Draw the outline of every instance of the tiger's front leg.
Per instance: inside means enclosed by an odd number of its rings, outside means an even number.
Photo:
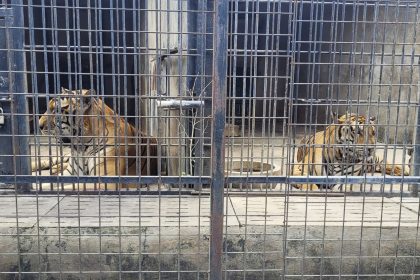
[[[50,174],[53,175],[59,175],[67,169],[69,164],[70,156],[69,154],[65,154],[65,155],[61,157],[59,156],[50,157],[46,159],[40,160],[42,161],[35,160],[31,161],[31,172],[33,172],[50,169]]]
[[[121,158],[109,157],[97,162],[96,166],[90,166],[90,170],[93,171],[91,175],[104,176],[115,176],[121,174],[118,169],[121,169],[125,162],[123,158]],[[119,190],[122,186],[122,184],[114,183],[98,183],[100,184],[95,184],[97,190],[107,190],[112,191]],[[110,154],[110,156],[115,156],[111,154]]]
[[[308,176],[308,172],[306,172],[308,165],[305,166],[305,163],[299,163],[294,165],[292,173],[293,176]],[[292,186],[295,188],[302,190],[317,190],[319,189],[317,185],[315,184],[293,184]]]
[[[61,173],[66,171],[68,167],[68,163],[66,162],[61,163],[63,164],[59,163],[55,165],[51,166],[51,172],[54,176],[55,175],[61,174]]]
[[[48,159],[44,159],[39,162],[36,160],[32,160],[31,163],[31,172],[35,172],[37,171],[44,170],[49,167],[50,167],[50,160]]]
[[[39,185],[37,184],[33,184],[33,188],[37,189],[48,190],[58,191],[59,190],[72,190],[73,188],[73,184],[69,183],[68,183],[47,182],[49,183],[42,183]],[[55,165],[58,167],[51,166],[51,176],[71,176],[73,175],[70,163],[64,163],[61,165]],[[54,170],[57,170],[57,172],[53,173]],[[66,169],[63,170],[63,169],[65,165]],[[58,169],[59,166],[60,169]],[[51,180],[54,181],[54,179]]]
[[[46,159],[39,162],[35,161],[35,160],[31,162],[31,172],[35,172],[43,170],[47,170],[50,169],[51,173],[49,174],[54,175],[58,175],[63,171],[67,169],[67,162],[63,161],[62,163],[58,161],[52,161],[48,159]]]

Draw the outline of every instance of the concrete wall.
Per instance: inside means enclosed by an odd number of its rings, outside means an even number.
[[[140,269],[143,279],[177,279],[180,268],[180,279],[197,279],[197,274],[202,279],[208,279],[209,241],[208,229],[202,228],[203,234],[197,236],[197,231],[187,232],[183,229],[181,242],[179,242],[177,230],[142,227],[141,233],[137,228],[124,227],[81,229],[82,238],[78,239],[79,229],[61,229],[60,239],[57,235],[57,228],[40,228],[41,240],[36,238],[38,231],[30,228],[22,228],[19,242],[14,237],[2,237],[0,252],[14,252],[17,243],[20,247],[20,257],[0,255],[0,271],[17,272],[20,266],[26,278],[38,277],[39,271],[42,279],[79,279],[79,270],[88,279],[118,279],[118,271],[122,269],[122,279],[138,279]],[[245,267],[247,279],[261,279],[263,266],[266,270],[265,279],[279,280],[285,273],[287,279],[296,279],[304,275],[323,275],[329,279],[337,279],[331,275],[351,275],[347,279],[354,279],[357,274],[366,276],[385,275],[391,278],[395,274],[405,274],[401,279],[409,279],[407,275],[420,275],[420,269],[414,248],[420,244],[416,237],[416,228],[363,228],[361,241],[361,228],[357,227],[289,226],[287,230],[288,241],[284,241],[281,234],[263,235],[251,234],[246,237],[243,233],[237,233],[238,227],[226,228],[231,233],[223,242],[226,253],[224,260],[224,268],[229,270],[227,279],[243,279]],[[247,233],[264,232],[263,227],[252,226],[247,228]],[[284,227],[267,226],[266,232],[284,232]],[[14,274],[3,274],[2,279],[16,279]],[[174,237],[166,237],[159,241],[159,234],[170,234]],[[121,247],[117,234],[129,234],[121,239]],[[347,239],[342,241],[337,238],[343,235]],[[103,235],[100,245],[98,235]],[[331,241],[322,241],[324,237]],[[83,254],[79,254],[79,245]],[[162,272],[159,278],[159,268]],[[99,247],[102,252],[99,256]],[[60,269],[63,273],[60,278]]]
[[[390,143],[411,143],[415,123],[416,105],[418,98],[420,40],[418,35],[420,27],[415,5],[397,7],[380,2],[375,6],[373,2],[368,4],[348,5],[324,2],[314,3],[305,2],[295,5],[297,18],[293,27],[295,39],[293,93],[292,122],[323,125],[331,123],[330,110],[337,111],[341,114],[349,111],[377,117],[379,141]],[[235,108],[228,110],[228,114],[238,118],[252,116],[258,118],[270,116],[288,116],[288,108],[282,98],[289,96],[288,87],[289,80],[281,77],[289,74],[290,60],[286,56],[291,38],[287,37],[292,16],[287,14],[289,3],[283,3],[280,7],[259,2],[257,15],[257,5],[240,3],[237,7],[232,5],[231,9],[237,9],[234,17],[232,17],[230,31],[236,35],[232,35],[229,41],[231,49],[238,49],[236,56],[229,59],[229,74],[237,76],[230,79],[229,96],[243,97],[243,100],[237,99]],[[268,11],[278,11],[275,16],[264,13]],[[244,58],[242,50],[248,50],[248,57]],[[271,101],[263,101],[261,97],[270,97]],[[273,78],[263,78],[266,73]],[[228,106],[234,106],[232,101]],[[278,52],[270,53],[273,49]]]
[[[343,113],[348,111],[377,116],[379,140],[390,143],[410,143],[415,123],[415,110],[418,97],[419,69],[418,65],[420,48],[418,34],[420,30],[418,15],[415,8],[406,7],[368,6],[363,5],[334,8],[330,5],[325,5],[324,22],[312,23],[301,23],[302,31],[298,37],[303,43],[298,44],[302,54],[298,54],[297,77],[297,85],[295,89],[295,96],[304,99],[326,99],[328,102],[312,108],[312,114],[305,114],[309,109],[309,101],[298,102],[300,106],[296,112],[298,122],[325,124],[331,122],[327,103],[331,105],[329,109]],[[311,18],[310,7],[306,7],[303,14],[303,18]],[[305,65],[308,61],[312,65]]]

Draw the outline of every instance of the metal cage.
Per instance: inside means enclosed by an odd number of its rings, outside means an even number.
[[[0,279],[150,279],[414,279],[420,275],[418,256],[420,141],[419,126],[419,2],[414,0],[366,0],[362,1],[308,0],[108,0],[1,0],[0,5],[0,170]]]

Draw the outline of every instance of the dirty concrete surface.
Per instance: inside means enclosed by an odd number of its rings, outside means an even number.
[[[13,196],[0,196],[3,211],[0,215],[0,232],[2,236],[0,244],[0,271],[18,271],[18,266],[29,277],[38,277],[38,272],[49,279],[74,279],[82,276],[86,279],[119,279],[118,271],[123,270],[121,279],[138,279],[140,274],[146,279],[158,279],[160,270],[161,279],[176,279],[180,270],[181,279],[197,279],[197,275],[208,278],[210,200],[209,196],[101,196],[65,195]],[[419,198],[343,197],[231,197],[225,200],[224,254],[227,279],[243,278],[242,270],[246,269],[247,279],[257,279],[264,269],[266,279],[279,279],[283,274],[296,277],[304,275],[354,275],[378,275],[391,276],[395,273],[401,275],[419,275],[420,267],[417,249],[420,244],[418,237]],[[12,272],[3,279],[14,279]]]
[[[0,215],[0,279],[16,279],[21,271],[22,279],[137,279],[207,279],[209,274],[209,250],[210,198],[205,189],[201,194],[190,196],[176,194],[169,196],[139,195],[76,195],[54,194],[16,195],[12,193],[0,196],[2,208]],[[394,197],[370,197],[362,191],[359,196],[334,195],[334,192],[318,192],[318,196],[306,195],[284,197],[285,185],[278,184],[273,186],[243,187],[243,194],[234,193],[225,199],[224,256],[224,276],[228,279],[259,279],[264,275],[265,279],[278,279],[283,276],[287,279],[319,279],[320,275],[325,279],[356,279],[366,279],[377,276],[384,279],[415,279],[420,276],[420,266],[418,229],[419,225],[419,199],[395,196],[402,191],[409,192],[408,185],[366,185],[368,191],[394,192]],[[235,160],[264,161],[277,166],[281,174],[285,174],[288,160],[287,139],[281,136],[269,141],[265,138],[230,137],[226,142],[226,165]],[[394,149],[387,151],[395,163],[408,162],[403,149]],[[48,146],[42,146],[39,155],[49,155]],[[344,186],[347,192],[357,190],[357,186]],[[266,195],[254,195],[253,191],[268,191]],[[379,154],[385,150],[378,149]]]

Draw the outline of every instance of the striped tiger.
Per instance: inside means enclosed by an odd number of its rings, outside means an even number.
[[[381,158],[375,154],[376,136],[376,125],[374,117],[368,118],[362,115],[358,115],[353,113],[346,113],[338,118],[333,114],[334,123],[330,125],[324,130],[318,132],[311,136],[302,138],[300,145],[297,151],[297,163],[293,164],[292,175],[297,176],[317,176],[352,175],[359,176],[371,172],[384,172],[390,175],[400,176],[403,174],[408,175],[408,172],[404,170],[402,166],[389,164]],[[300,184],[296,184],[292,187],[305,190],[317,190],[319,187],[330,188],[334,185]]]
[[[49,169],[58,174],[67,175],[106,175],[110,176],[127,175],[157,175],[157,152],[155,139],[145,137],[130,124],[117,114],[99,98],[97,98],[94,90],[70,90],[62,88],[60,97],[51,99],[46,112],[39,118],[39,126],[42,134],[55,136],[58,142],[70,146],[70,154],[58,159],[54,157],[51,159],[32,163],[32,171],[43,169]],[[107,189],[113,190],[122,187],[136,188],[137,184],[107,184]],[[136,141],[138,137],[141,145],[141,158],[140,167],[136,162]],[[101,184],[98,188],[103,189],[105,185]]]

